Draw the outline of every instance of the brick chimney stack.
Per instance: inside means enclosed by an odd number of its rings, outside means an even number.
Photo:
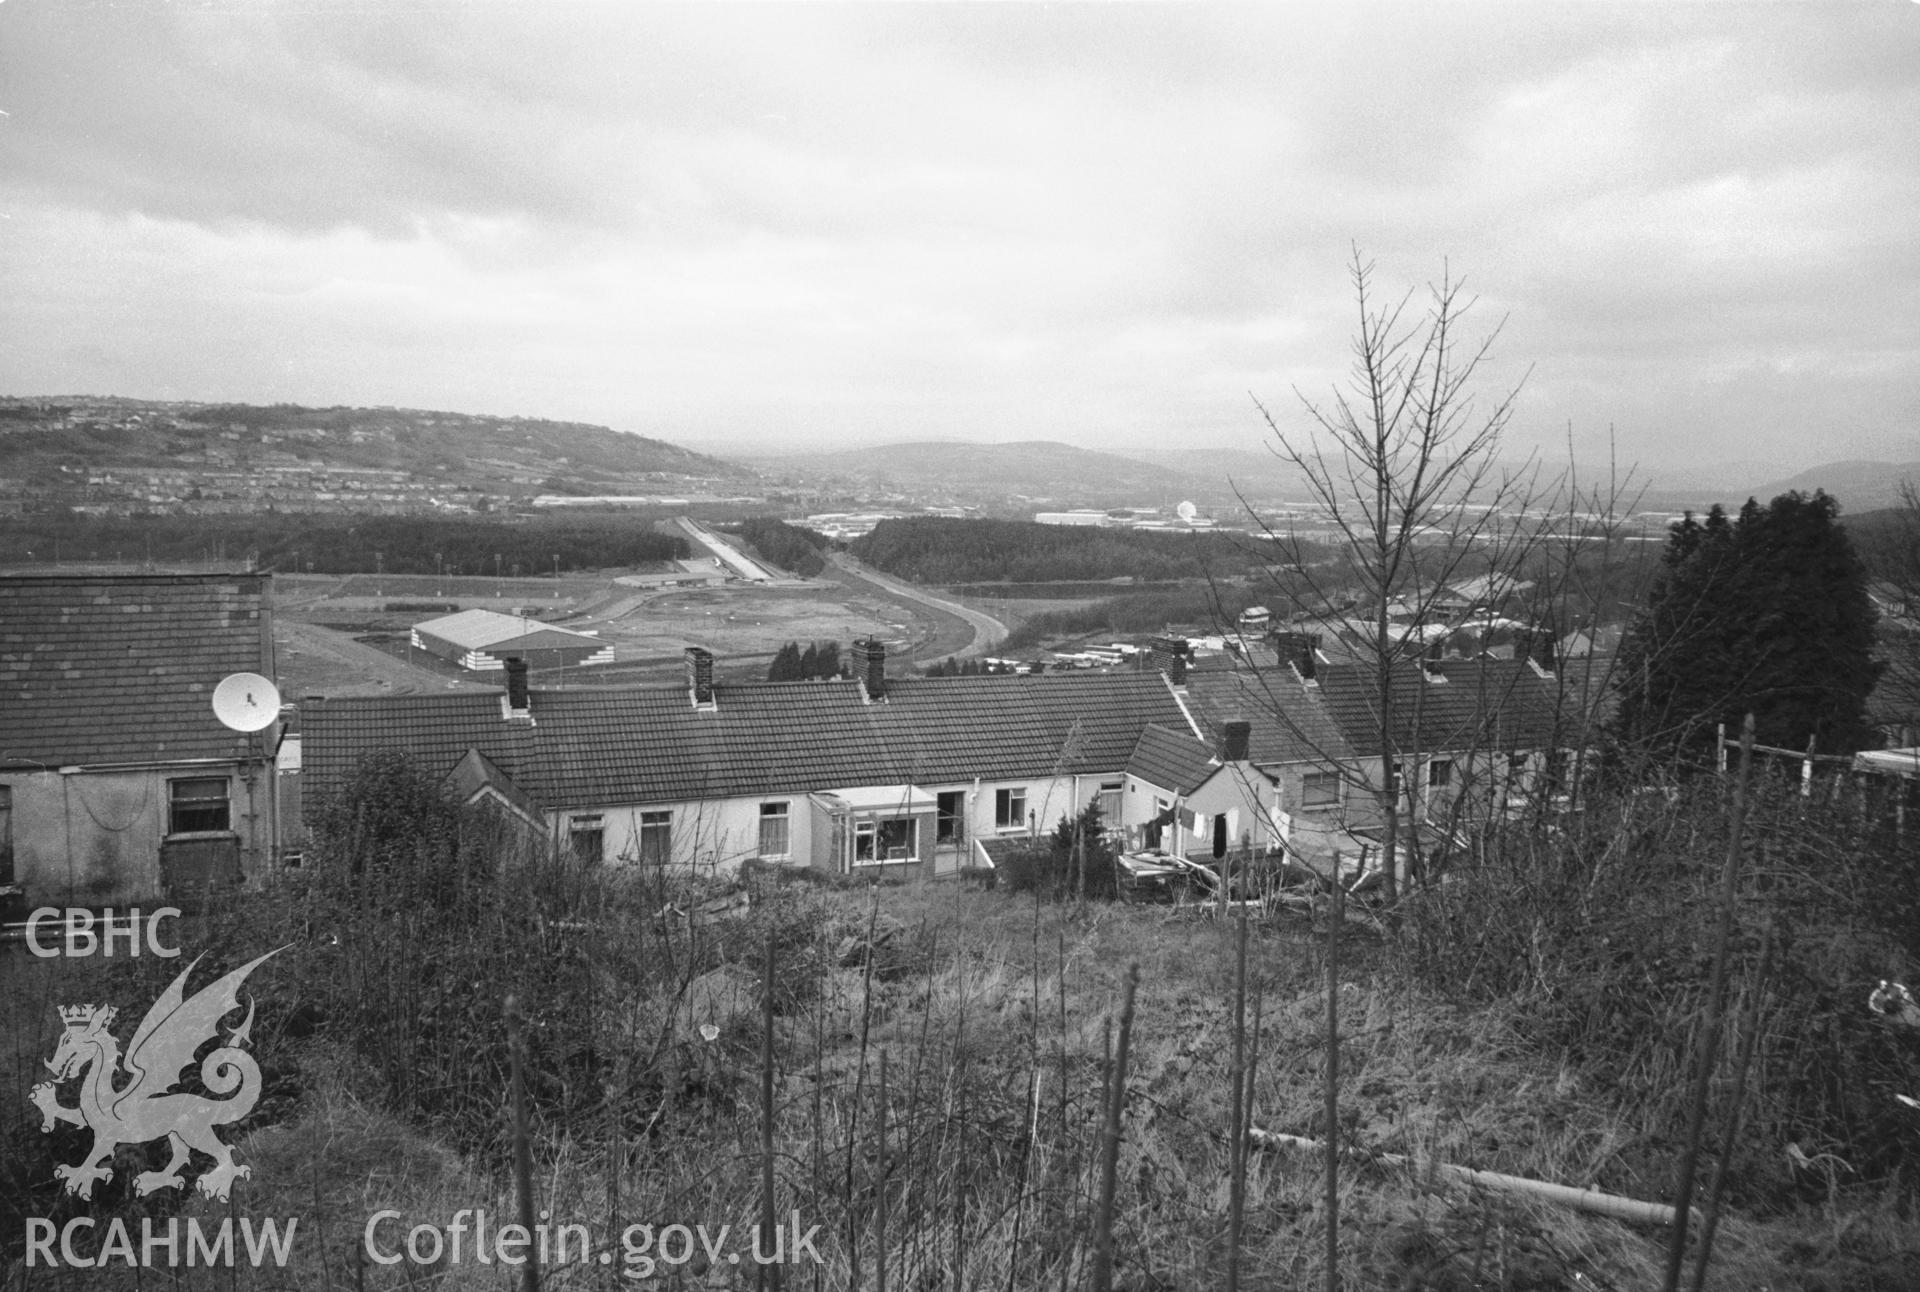
[[[526,659],[519,657],[509,657],[504,662],[508,709],[512,714],[523,715],[529,712],[530,704],[528,680],[529,665]]]
[[[1163,634],[1150,638],[1149,651],[1153,667],[1167,676],[1173,686],[1185,686],[1187,669],[1187,643],[1184,638]]]
[[[1557,659],[1557,644],[1555,632],[1551,624],[1544,624],[1535,633],[1530,656],[1542,671],[1551,675],[1556,671]]]
[[[1248,760],[1250,747],[1251,722],[1244,720],[1235,720],[1224,723],[1221,753],[1222,762],[1242,762]]]
[[[1319,638],[1317,634],[1294,632],[1280,632],[1272,634],[1272,640],[1281,662],[1291,664],[1303,680],[1313,680],[1316,673]]]
[[[869,637],[856,639],[852,644],[852,660],[854,677],[859,681],[867,702],[876,702],[885,698],[886,690],[885,664],[886,660],[885,642]]]
[[[688,646],[683,653],[690,699],[696,709],[712,708],[716,704],[713,677],[713,656],[711,652],[699,646]]]

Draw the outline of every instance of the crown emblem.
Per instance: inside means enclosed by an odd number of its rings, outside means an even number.
[[[79,1024],[89,1024],[98,1016],[100,1022],[103,1026],[110,1023],[116,1011],[111,1007],[84,1004],[58,1007],[62,1023],[70,1027]]]

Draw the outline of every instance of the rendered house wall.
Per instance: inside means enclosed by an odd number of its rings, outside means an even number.
[[[178,778],[227,778],[230,832],[238,838],[242,873],[257,876],[271,855],[273,783],[263,767],[255,767],[250,787],[243,764],[235,762],[107,771],[0,771],[0,783],[10,787],[14,882],[23,889],[27,906],[117,906],[159,903],[168,896],[162,883],[161,850],[169,833],[169,782]]]

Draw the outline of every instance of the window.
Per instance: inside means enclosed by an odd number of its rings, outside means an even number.
[[[1025,788],[995,790],[995,820],[997,828],[1002,830],[1024,828],[1028,826]]]
[[[1453,761],[1449,759],[1433,759],[1428,764],[1428,787],[1435,789],[1446,787],[1451,783],[1454,769]]]
[[[639,861],[645,865],[665,866],[671,859],[672,814],[669,810],[640,813],[639,848]]]
[[[937,794],[936,829],[936,845],[957,846],[965,843],[964,794],[958,791],[948,791]]]
[[[220,832],[230,830],[229,786],[226,778],[170,780],[169,833]]]
[[[1124,783],[1121,779],[1101,782],[1097,800],[1102,820],[1111,828],[1116,828],[1121,820]]]
[[[860,821],[855,825],[853,865],[877,865],[892,862],[910,862],[918,860],[917,839],[917,822],[913,817]]]
[[[604,829],[601,814],[588,814],[571,817],[569,821],[569,849],[577,861],[587,864],[599,864],[604,858]]]
[[[1337,772],[1309,772],[1302,777],[1302,808],[1312,809],[1336,806],[1340,799],[1340,778]]]
[[[11,824],[11,787],[0,784],[0,885],[11,884],[14,878]]]
[[[760,804],[758,850],[761,858],[787,858],[790,854],[789,804],[785,802]]]

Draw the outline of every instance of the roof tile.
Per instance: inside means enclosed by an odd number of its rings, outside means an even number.
[[[36,575],[0,577],[0,641],[12,648],[0,657],[0,681],[5,683],[6,717],[0,732],[0,763],[58,765],[233,757],[241,738],[215,719],[207,697],[221,679],[234,672],[271,673],[263,626],[270,595],[270,575],[225,573],[150,575]]]
[[[304,775],[316,794],[341,783],[357,759],[377,749],[400,749],[437,775],[450,771],[471,748],[492,760],[549,807],[682,801],[893,783],[949,784],[976,778],[1017,779],[1123,768],[1148,722],[1183,728],[1185,722],[1164,678],[1153,672],[889,679],[886,698],[869,704],[856,683],[842,680],[716,685],[716,708],[696,711],[683,687],[532,692],[532,724],[502,718],[498,692],[329,699],[302,705]]]

